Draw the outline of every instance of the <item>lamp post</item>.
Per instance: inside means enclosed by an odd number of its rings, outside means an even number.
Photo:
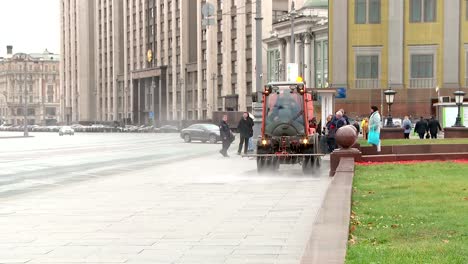
[[[181,113],[181,121],[185,119],[186,119],[186,100],[184,94],[185,96],[184,80],[183,78],[179,78],[179,82],[181,91],[180,100],[182,110]]]
[[[213,82],[213,91],[212,95],[213,93],[212,100],[212,114],[214,110],[215,111],[216,111],[215,104],[215,93],[217,89],[216,86],[217,75],[216,73],[212,73],[211,79]]]
[[[458,112],[455,125],[452,127],[464,127],[461,122],[461,107],[463,103],[464,99],[465,92],[459,90],[454,92],[455,97],[455,101],[458,108]]]
[[[393,104],[396,91],[395,91],[390,88],[382,93],[386,94],[385,95],[385,98],[388,105],[388,114],[386,127],[393,127],[393,121],[391,113],[391,105]]]

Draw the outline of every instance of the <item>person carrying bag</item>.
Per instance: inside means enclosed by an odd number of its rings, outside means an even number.
[[[371,109],[371,115],[369,119],[369,128],[368,139],[368,143],[377,147],[377,152],[381,151],[380,130],[381,119],[377,106],[372,106]]]

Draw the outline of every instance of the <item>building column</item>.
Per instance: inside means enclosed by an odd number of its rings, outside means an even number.
[[[391,18],[389,21],[389,27],[388,36],[389,40],[388,51],[388,72],[389,70],[388,79],[388,85],[394,88],[404,88],[404,79],[403,69],[402,65],[404,64],[404,34],[403,36],[404,28],[404,0],[393,0],[389,2],[389,17]]]
[[[142,124],[141,119],[141,106],[142,102],[141,97],[141,79],[138,79],[137,94],[138,105],[136,109],[137,109],[137,113],[138,123],[140,125]]]
[[[302,67],[301,68],[303,60],[303,59],[301,55],[302,53],[302,42],[301,37],[300,35],[296,35],[295,38],[295,62],[298,66],[298,72],[299,76],[303,74]]]
[[[333,55],[331,63],[332,63],[332,82],[333,87],[347,87],[347,71],[348,55],[347,51],[348,41],[348,0],[333,0],[333,19],[330,20],[332,24],[332,33],[331,31],[332,41],[331,50]]]
[[[280,39],[280,63],[278,71],[279,71],[279,79],[280,81],[285,79],[285,71],[287,59],[286,56],[287,55],[286,52],[287,48],[286,46],[286,42],[284,39]]]
[[[314,87],[314,82],[312,81],[311,72],[312,68],[311,61],[311,38],[308,34],[305,36],[304,43],[304,61],[305,65],[304,70],[304,79],[306,82],[306,87]]]
[[[285,59],[283,63],[283,80],[286,80],[287,76],[287,65],[291,60],[291,54],[290,47],[291,43],[290,39],[286,38],[285,39]]]
[[[443,1],[444,5],[444,26],[443,59],[443,88],[456,88],[460,87],[459,78],[460,71],[459,67],[460,35],[460,18],[458,14],[460,14],[460,1]]]

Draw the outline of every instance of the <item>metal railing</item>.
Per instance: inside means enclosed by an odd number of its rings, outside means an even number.
[[[411,78],[410,81],[410,88],[434,88],[436,85],[436,79],[434,78]]]
[[[355,82],[355,88],[368,89],[376,89],[380,87],[379,82],[380,84],[380,80],[378,79],[356,79]]]

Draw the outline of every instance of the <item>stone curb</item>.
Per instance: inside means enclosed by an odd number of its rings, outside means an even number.
[[[329,263],[336,264],[340,264],[344,263],[346,254],[348,237],[351,208],[352,186],[354,174],[354,158],[341,158],[339,165],[328,189],[322,205],[319,211],[318,216],[313,226],[312,232],[300,264],[324,264]]]
[[[10,136],[12,137],[8,136],[10,137],[0,137],[0,139],[7,139],[22,138],[32,138],[35,136],[30,136],[24,137],[26,136]]]

